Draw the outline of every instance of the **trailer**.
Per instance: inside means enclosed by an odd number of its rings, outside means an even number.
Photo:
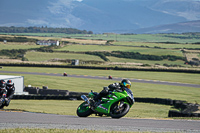
[[[5,75],[0,75],[0,80],[5,80],[6,83],[8,80],[12,80],[14,84],[15,88],[15,91],[14,95],[19,95],[26,94],[28,93],[23,91],[24,89],[24,77],[23,76],[19,76]]]

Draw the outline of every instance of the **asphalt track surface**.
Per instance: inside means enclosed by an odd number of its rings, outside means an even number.
[[[160,81],[158,80],[152,80],[136,79],[128,79],[132,82],[146,83],[155,84],[167,85],[178,86],[191,87],[200,88],[200,85],[196,84],[181,83],[175,82]],[[23,72],[7,71],[0,71],[0,75],[2,73],[7,73],[22,74],[28,74],[37,75],[52,76],[63,76],[62,74],[54,73],[45,73],[29,72]],[[108,77],[101,76],[97,76],[81,75],[74,75],[68,74],[67,78],[68,77],[81,78],[92,79],[107,80],[109,80]],[[112,81],[113,80],[120,81],[124,78],[120,77],[113,77]]]
[[[0,111],[0,119],[1,117],[0,125],[0,129],[11,128],[43,128],[52,129],[56,128],[61,129],[83,129],[94,130],[127,131],[143,131],[164,132],[182,132],[199,133],[200,131],[200,121],[196,120],[167,120],[145,119],[135,119],[125,118],[117,119],[113,119],[109,117],[89,117],[83,118],[76,116],[59,115],[53,114],[32,113],[30,112],[12,112]]]

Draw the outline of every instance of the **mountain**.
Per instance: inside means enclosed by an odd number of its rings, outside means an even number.
[[[147,28],[184,22],[200,20],[200,0],[43,0],[39,1],[33,0],[0,0],[0,26],[22,26],[26,27],[31,26],[38,26],[57,27],[76,28],[82,30],[92,31],[95,33],[111,32],[120,33],[126,33],[134,31],[139,31],[141,34],[143,30]],[[187,30],[187,32],[190,32],[190,26]]]
[[[200,32],[200,20],[195,20],[197,21],[190,21],[178,23],[173,24],[161,25],[153,27],[145,28],[138,29],[133,31],[128,32],[130,33],[135,33],[139,34],[144,33],[142,34],[147,33],[145,34],[152,33],[179,33],[194,32]]]

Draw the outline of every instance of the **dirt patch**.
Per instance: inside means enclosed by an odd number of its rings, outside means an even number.
[[[36,45],[36,43],[34,42],[6,42],[6,45]]]
[[[105,44],[106,42],[107,41],[101,40],[93,40],[79,39],[74,39],[62,38],[61,41],[66,41],[79,43],[86,44]]]
[[[185,55],[187,59],[187,61],[192,61],[192,58],[195,58],[200,60],[199,56],[198,58],[199,53],[185,53]]]
[[[140,66],[144,64],[142,63],[136,63],[128,62],[124,63],[118,62],[108,62],[104,64],[111,65],[131,65]]]

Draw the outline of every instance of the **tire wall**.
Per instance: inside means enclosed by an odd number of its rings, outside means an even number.
[[[12,66],[29,67],[46,67],[63,68],[70,68],[87,69],[91,69],[108,70],[114,70],[131,71],[148,71],[165,72],[175,72],[192,73],[200,73],[200,71],[199,70],[195,70],[181,69],[172,69],[166,68],[168,69],[162,68],[163,69],[159,68],[126,68],[116,67],[118,66],[114,67],[99,67],[83,66],[67,65],[57,65],[41,64],[29,64],[23,63],[19,64],[9,63],[0,63],[0,66]]]

